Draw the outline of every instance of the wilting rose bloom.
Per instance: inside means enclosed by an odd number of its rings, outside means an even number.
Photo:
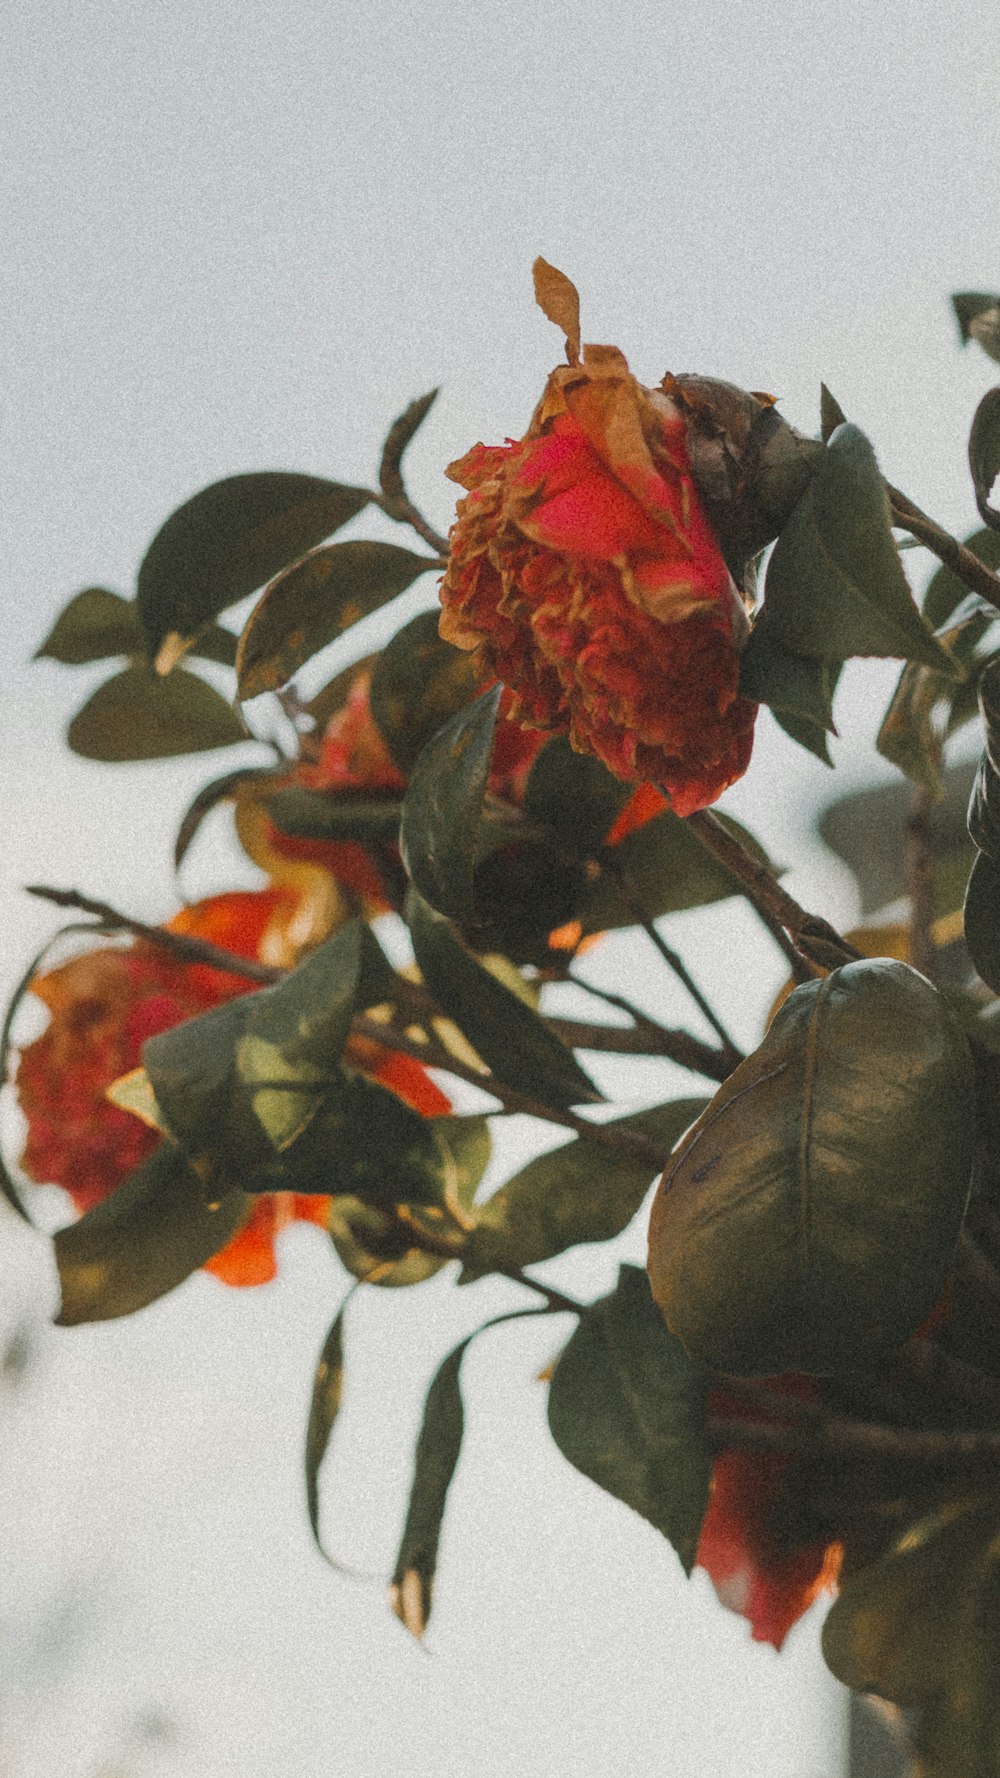
[[[159,1146],[159,1134],[105,1097],[111,1082],[140,1065],[142,1044],[151,1037],[257,986],[249,978],[177,958],[149,941],[137,940],[128,946],[87,951],[35,980],[31,989],[49,1010],[50,1022],[41,1036],[21,1051],[14,1084],[29,1128],[21,1165],[34,1181],[62,1186],[82,1214],[104,1199]],[[219,895],[186,908],[168,923],[168,930],[198,937],[249,959],[290,964],[289,937],[299,911],[298,897],[289,889],[273,889]],[[329,1200],[321,1196],[277,1192],[256,1197],[245,1225],[204,1268],[231,1285],[261,1284],[276,1276],[274,1237],[293,1219],[325,1224]],[[344,1059],[389,1087],[425,1116],[449,1112],[451,1104],[417,1062],[364,1039],[351,1038]]]
[[[697,1548],[696,1563],[709,1574],[721,1603],[750,1621],[753,1640],[770,1642],[779,1650],[789,1631],[823,1590],[835,1586],[841,1561],[841,1545],[802,1526],[809,1521],[792,1491],[795,1474],[793,1458],[785,1452],[727,1449],[717,1454],[713,1462],[710,1500]],[[760,1415],[743,1401],[716,1390],[709,1395],[709,1411],[725,1419],[757,1419]],[[787,1377],[775,1380],[775,1392],[808,1400],[816,1388],[809,1379]]]
[[[524,439],[495,447],[479,444],[447,470],[467,491],[451,534],[451,557],[441,590],[441,635],[461,648],[479,651],[484,681],[499,677],[511,691],[510,714],[516,721],[551,732],[567,732],[576,750],[596,754],[620,779],[662,785],[680,816],[712,803],[749,765],[756,706],[738,695],[739,653],[747,634],[747,617],[692,480],[685,422],[680,406],[666,390],[641,387],[616,347],[587,346],[582,361],[554,370]]]

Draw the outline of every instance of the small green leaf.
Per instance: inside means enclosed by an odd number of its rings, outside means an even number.
[[[401,845],[406,868],[419,893],[431,907],[464,925],[475,925],[474,878],[483,805],[490,773],[496,716],[502,688],[497,686],[463,709],[424,747],[415,765],[402,808]]]
[[[964,345],[974,338],[989,356],[1000,361],[1000,296],[994,293],[974,292],[955,293],[951,298],[958,322],[961,340]]]
[[[364,844],[377,844],[398,841],[402,805],[398,798],[369,796],[340,792],[333,794],[299,788],[287,788],[272,794],[267,801],[267,814],[277,830],[289,836],[329,842],[358,841]]]
[[[842,661],[854,655],[899,657],[921,661],[947,672],[951,664],[913,602],[892,534],[887,497],[871,444],[855,426],[846,423],[834,432],[814,476],[777,541],[766,571],[765,606],[776,640],[791,652],[820,660]]]
[[[257,782],[263,786],[268,783],[272,775],[255,767],[243,767],[212,780],[199,791],[185,812],[178,829],[174,849],[174,868],[179,871],[189,849],[207,815],[222,802],[232,799],[235,792],[241,785]]]
[[[172,1142],[165,1142],[104,1201],[54,1236],[54,1245],[61,1290],[61,1304],[56,1324],[66,1326],[130,1315],[168,1293],[225,1246],[246,1220],[251,1204],[239,1191],[230,1191],[218,1204],[207,1204],[203,1186]]]
[[[406,494],[401,472],[402,458],[408,446],[430,411],[440,391],[435,387],[424,395],[412,401],[393,423],[386,437],[380,464],[379,483],[383,493],[391,499],[399,499]]]
[[[478,1208],[476,1224],[468,1239],[460,1283],[469,1283],[498,1266],[523,1268],[553,1256],[577,1244],[611,1240],[625,1228],[639,1210],[657,1171],[647,1162],[597,1146],[579,1136],[563,1146],[531,1161]],[[683,1099],[614,1120],[608,1127],[639,1133],[662,1144],[664,1163],[673,1145],[706,1106],[705,1098]]]
[[[974,485],[978,510],[986,525],[996,531],[1000,531],[1000,511],[989,504],[989,498],[1000,467],[1000,386],[987,392],[978,405],[971,427],[968,450],[969,463]]]
[[[398,596],[420,575],[439,566],[437,560],[388,543],[357,541],[326,546],[302,557],[270,582],[251,614],[241,636],[236,662],[239,696],[247,700],[286,684],[305,662],[325,648],[353,624]]]
[[[974,1141],[975,1077],[969,1046],[945,1000],[917,971],[893,960],[864,960],[796,989],[775,1016],[762,1046],[731,1075],[688,1136],[665,1173],[651,1212],[649,1265],[654,1294],[670,1327],[699,1362],[736,1375],[771,1375],[786,1371],[825,1373],[862,1366],[909,1336],[933,1306],[946,1282],[968,1195]]]
[[[317,1546],[324,1555],[319,1526],[318,1476],[341,1405],[344,1366],[343,1343],[344,1318],[347,1305],[345,1300],[329,1331],[316,1365],[307,1426],[305,1453],[305,1477],[307,1508],[310,1526]]]
[[[332,1240],[342,1264],[358,1279],[381,1288],[399,1288],[421,1283],[438,1272],[449,1260],[412,1245],[412,1237],[397,1218],[354,1197],[333,1197],[328,1224]],[[433,1234],[442,1231],[441,1213],[457,1205],[460,1212],[468,1212],[490,1156],[491,1145],[488,1122],[484,1117],[436,1117],[430,1127],[443,1158],[440,1202],[426,1207],[407,1205],[408,1218]]]
[[[573,1054],[526,1003],[491,974],[464,945],[451,923],[433,910],[413,890],[408,901],[408,916],[415,957],[427,985],[445,1013],[456,1023],[501,1084],[530,1099],[562,1109],[578,1103],[593,1102],[601,1097]]]
[[[937,631],[945,625],[957,609],[968,597],[968,586],[949,568],[943,564],[936,571],[929,582],[923,601],[924,616],[932,628]],[[965,547],[996,572],[1000,569],[1000,533],[987,526],[976,531],[965,540]]]
[[[710,1461],[706,1429],[706,1381],[664,1325],[649,1292],[648,1281],[640,1268],[622,1265],[616,1290],[590,1307],[558,1360],[550,1389],[549,1425],[557,1445],[574,1467],[646,1518],[670,1541],[688,1574],[693,1566],[708,1497]]]
[[[740,892],[732,877],[705,851],[685,821],[668,809],[631,832],[602,855],[605,867],[585,890],[578,913],[587,934],[637,924],[636,908],[623,891],[623,882],[651,918],[728,898]],[[758,860],[770,864],[766,854],[747,829],[727,817],[718,816]]]
[[[132,666],[101,684],[70,723],[67,737],[70,748],[81,757],[116,763],[166,758],[233,745],[251,738],[233,707],[203,679],[178,667],[167,676],[158,676],[150,666]]]
[[[325,1081],[323,1102],[296,1140],[279,1154],[272,1149],[237,1174],[239,1185],[253,1193],[287,1190],[308,1195],[357,1197],[379,1209],[400,1205],[441,1205],[448,1171],[444,1153],[434,1134],[435,1119],[423,1117],[397,1094],[359,1070],[333,1067]]]
[[[740,691],[743,696],[770,707],[779,723],[798,743],[814,753],[826,764],[831,764],[826,738],[827,731],[836,733],[832,712],[833,700],[840,671],[839,664],[792,652],[780,642],[765,607],[755,624],[740,664]]]
[[[821,423],[821,435],[824,444],[828,444],[832,435],[840,425],[846,423],[846,416],[836,399],[825,383],[821,383],[820,411]]]
[[[47,658],[69,665],[84,664],[114,656],[145,655],[146,639],[135,604],[110,590],[100,587],[89,587],[76,594],[62,612],[35,654],[35,658]]]
[[[932,669],[911,661],[904,667],[877,738],[877,751],[900,768],[911,781],[937,796],[942,793],[943,736],[932,721],[934,713],[951,682]]]
[[[472,1336],[467,1337],[449,1354],[437,1371],[428,1390],[417,1447],[408,1511],[394,1569],[391,1596],[393,1610],[413,1636],[421,1638],[430,1615],[439,1541],[446,1500],[460,1455],[464,1426],[464,1414],[459,1379],[460,1365]]]
[[[525,815],[552,829],[561,842],[582,858],[590,857],[598,849],[632,795],[634,787],[619,780],[595,757],[575,752],[566,737],[557,737],[542,748],[532,765],[525,792]]]
[[[264,584],[289,563],[339,529],[369,502],[367,491],[307,475],[282,472],[262,472],[233,476],[204,488],[173,513],[154,538],[139,569],[136,602],[153,659],[171,633],[185,639],[196,635],[205,623]]]
[[[442,640],[438,632],[438,611],[420,613],[393,636],[375,663],[371,681],[370,702],[371,713],[395,763],[408,777],[425,745],[449,721],[477,697],[479,690],[475,665],[469,654]]]

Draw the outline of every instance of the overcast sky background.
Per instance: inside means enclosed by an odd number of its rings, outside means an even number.
[[[70,593],[96,581],[127,592],[146,544],[170,510],[207,482],[246,468],[288,468],[366,481],[388,422],[432,383],[444,391],[410,455],[413,493],[442,528],[454,494],[440,470],[472,443],[521,433],[561,343],[531,302],[530,263],[539,251],[579,282],[586,338],[620,344],[643,381],[694,369],[778,394],[790,421],[814,431],[821,377],[871,436],[889,477],[960,534],[977,522],[963,458],[968,424],[991,367],[957,345],[947,293],[999,284],[996,92],[1000,22],[993,4],[739,4],[734,0],[564,4],[290,0],[283,8],[178,0],[168,7],[56,0],[16,10],[5,23],[2,595],[6,701],[0,971],[9,988],[53,922],[19,892],[26,880],[72,883],[156,919],[176,905],[168,858],[177,818],[196,788],[235,753],[162,766],[103,768],[71,759],[59,736],[97,676],[27,660]],[[301,1446],[313,1360],[343,1290],[343,1275],[313,1228],[288,1234],[276,1286],[234,1294],[204,1276],[130,1322],[42,1336],[30,1386],[7,1407],[0,1461],[4,1594],[0,1612],[0,1768],[22,1778],[91,1778],[137,1710],[173,1712],[179,1738],[135,1751],[134,1770],[225,1778],[372,1778],[381,1773],[597,1778],[615,1767],[651,1777],[837,1778],[841,1757],[841,1697],[820,1668],[815,1618],[795,1630],[780,1660],[716,1605],[703,1575],[687,1586],[658,1534],[569,1469],[550,1444],[537,1372],[569,1330],[553,1320],[494,1332],[468,1354],[468,1446],[449,1507],[428,1655],[409,1643],[373,1586],[342,1580],[311,1549],[302,1501]],[[416,1296],[371,1293],[355,1305],[344,1424],[323,1485],[327,1542],[348,1561],[384,1574],[394,1558],[424,1380],[455,1338],[523,1293],[488,1282],[460,1294],[438,1280]],[[762,721],[752,772],[726,799],[794,869],[791,887],[838,919],[854,916],[851,883],[808,836],[811,817],[833,780]],[[754,1042],[781,964],[730,904],[670,929],[745,1041]],[[854,669],[840,706],[845,781],[879,775],[866,752],[894,675],[884,666]],[[53,1300],[47,1248],[5,1219],[4,1326]],[[609,1287],[619,1254],[576,1254],[551,1269],[582,1295]],[[190,894],[232,885],[222,828],[192,860]],[[592,964],[603,980],[648,978],[648,959],[607,943]],[[638,1098],[644,1081],[609,1069],[608,1086]],[[364,518],[352,534],[408,537]],[[642,1257],[639,1229],[620,1254]]]

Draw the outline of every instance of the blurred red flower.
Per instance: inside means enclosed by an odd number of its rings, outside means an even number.
[[[640,386],[616,347],[587,346],[582,360],[554,370],[524,439],[493,448],[479,444],[447,470],[468,491],[451,534],[451,558],[441,589],[441,635],[463,649],[479,649],[484,680],[499,678],[512,690],[510,713],[516,720],[548,731],[567,732],[575,749],[596,754],[620,779],[653,782],[668,790],[676,813],[686,815],[714,801],[749,765],[756,706],[738,696],[739,652],[747,635],[747,617],[692,480],[684,415],[669,393]]]
[[[713,1460],[711,1494],[698,1545],[696,1563],[707,1572],[723,1605],[748,1619],[754,1640],[770,1642],[779,1650],[792,1627],[823,1590],[835,1586],[840,1567],[841,1545],[804,1527],[801,1500],[788,1484],[795,1459],[787,1452],[725,1448]],[[760,1410],[743,1400],[715,1390],[709,1395],[709,1413],[727,1420],[760,1421]],[[773,1379],[774,1394],[806,1402],[816,1396],[816,1383],[802,1376]],[[780,1409],[776,1399],[775,1416],[780,1424]]]
[[[33,981],[32,991],[47,1007],[51,1018],[43,1034],[20,1052],[15,1082],[28,1130],[21,1165],[34,1181],[62,1185],[82,1214],[107,1197],[160,1143],[158,1133],[105,1097],[110,1083],[140,1065],[142,1044],[149,1038],[238,995],[254,991],[255,984],[246,977],[183,960],[141,938],[122,948],[104,947],[83,953]],[[167,924],[167,930],[198,937],[249,959],[291,963],[290,935],[300,910],[300,897],[288,887],[219,895],[185,908]],[[275,1237],[293,1219],[326,1224],[328,1197],[278,1192],[256,1197],[244,1227],[203,1268],[232,1285],[260,1284],[276,1276]],[[374,1077],[428,1117],[449,1112],[451,1103],[417,1062],[365,1039],[351,1038],[344,1053],[346,1060]]]

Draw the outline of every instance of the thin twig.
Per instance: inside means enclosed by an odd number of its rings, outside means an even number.
[[[123,914],[109,905],[76,892],[59,890],[46,886],[26,886],[26,892],[61,907],[93,915],[104,930],[128,932],[187,962],[206,965],[264,985],[273,985],[289,972],[279,967],[257,962],[192,936],[160,926],[153,926]]]
[[[751,854],[711,810],[704,809],[686,817],[688,826],[705,848],[730,875],[741,891],[763,917],[769,915],[780,924],[801,952],[823,968],[859,959],[861,954],[824,919],[808,912],[783,889],[769,869]]]
[[[396,522],[409,525],[437,554],[439,566],[443,569],[447,568],[449,555],[449,541],[435,530],[406,496],[392,497],[370,490],[369,497],[385,514]]]
[[[1000,610],[1000,578],[970,550],[928,516],[901,491],[886,482],[886,488],[892,508],[893,523],[901,528],[905,527],[948,567],[966,585],[996,608]]]
[[[702,1042],[686,1031],[646,1027],[634,1028],[615,1027],[548,1015],[544,1019],[549,1029],[572,1048],[588,1049],[600,1053],[659,1056],[672,1060],[686,1069],[722,1083],[734,1069],[729,1054]]]

